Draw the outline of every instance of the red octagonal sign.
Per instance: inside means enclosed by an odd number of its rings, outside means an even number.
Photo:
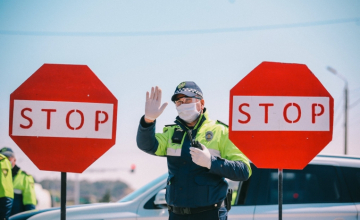
[[[10,108],[9,135],[40,170],[81,173],[96,160],[115,144],[116,134],[117,100],[106,87],[86,65],[74,65],[44,64],[10,95]]]
[[[230,91],[229,139],[259,168],[294,169],[302,169],[332,140],[333,124],[333,98],[320,82],[304,64],[292,64],[268,62],[263,62],[247,75],[235,86]]]

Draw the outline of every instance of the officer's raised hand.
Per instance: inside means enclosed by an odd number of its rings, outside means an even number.
[[[203,150],[197,149],[199,148],[190,147],[190,152],[192,159],[192,161],[196,164],[200,166],[205,167],[209,169],[211,168],[211,155],[208,149],[202,143],[201,145]]]
[[[160,116],[168,104],[167,102],[166,102],[161,105],[161,101],[162,93],[161,89],[157,86],[154,88],[153,86],[151,89],[151,93],[147,92],[146,95],[145,114],[145,118],[144,118],[147,123],[151,123],[155,121],[156,118]]]

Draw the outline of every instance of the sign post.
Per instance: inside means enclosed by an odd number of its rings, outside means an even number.
[[[332,139],[333,128],[334,100],[329,93],[306,65],[270,62],[263,62],[247,75],[230,90],[229,139],[259,168],[265,168],[278,169],[279,181],[279,219],[282,219],[282,210],[283,198],[282,193],[283,169],[303,169]]]
[[[282,212],[283,196],[283,171],[282,169],[278,169],[278,206],[279,206],[278,210],[279,220],[282,220]]]
[[[9,135],[22,150],[40,170],[55,171],[61,172],[61,219],[65,219],[66,191],[66,172],[81,173],[115,144],[116,136],[117,104],[117,100],[113,95],[89,68],[85,65],[44,64],[10,95],[10,108]]]
[[[61,220],[65,220],[66,218],[66,195],[67,179],[67,173],[65,172],[61,172]]]

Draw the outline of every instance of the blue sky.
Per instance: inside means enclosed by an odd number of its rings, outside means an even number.
[[[60,178],[60,172],[39,171],[8,136],[9,95],[44,63],[87,64],[119,100],[117,144],[92,165],[89,169],[118,169],[117,173],[112,171],[99,173],[85,171],[80,177],[86,179],[122,179],[136,188],[167,171],[166,158],[157,158],[146,154],[137,149],[135,139],[138,122],[144,111],[145,94],[152,86],[159,85],[163,90],[164,101],[170,102],[170,97],[179,83],[186,80],[195,81],[201,88],[211,117],[228,123],[228,114],[229,90],[248,73],[263,61],[270,61],[306,64],[318,78],[332,95],[335,100],[335,124],[333,141],[321,152],[325,154],[343,154],[343,91],[344,83],[336,76],[326,70],[327,65],[332,67],[349,80],[350,98],[350,105],[360,98],[360,1],[303,0],[295,1],[242,1],[238,0],[204,1],[61,1],[0,1],[0,87],[2,91],[0,95],[0,146],[11,146],[18,156],[20,166],[40,180],[46,177]],[[352,107],[349,111],[349,154],[360,156],[360,137],[358,133],[360,122],[360,104]],[[176,114],[175,107],[170,103],[163,114],[158,120],[157,130],[161,131],[163,125],[172,123]],[[137,166],[136,174],[131,174],[126,170],[134,162]],[[73,178],[75,174],[69,174],[69,179]]]

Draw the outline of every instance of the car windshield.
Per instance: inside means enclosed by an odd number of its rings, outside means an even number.
[[[168,173],[165,174],[157,178],[144,186],[137,190],[131,193],[120,200],[117,202],[126,202],[134,200],[136,198],[145,192],[150,188],[154,186],[154,185],[167,178],[168,174]]]

